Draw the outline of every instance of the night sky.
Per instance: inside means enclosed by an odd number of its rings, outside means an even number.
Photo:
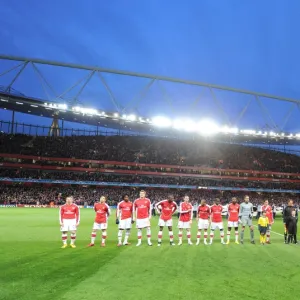
[[[145,1],[116,0],[106,1],[74,1],[0,0],[1,13],[0,24],[0,54],[44,59],[181,78],[244,89],[286,97],[300,99],[299,79],[300,75],[300,43],[298,39],[300,24],[300,1],[258,0],[245,1],[235,0]],[[137,97],[144,86],[149,83],[148,79],[125,77],[107,74],[102,74],[122,108],[127,107],[126,112],[148,117],[160,115],[172,118],[184,117],[194,119],[210,118],[221,124],[226,123],[207,88],[162,82],[155,82],[141,100]],[[237,117],[251,97],[244,95],[218,91],[214,91],[217,99],[228,115],[232,124],[244,128],[263,128],[270,124],[254,98],[242,119],[237,122]],[[86,71],[41,66],[40,71],[53,87],[57,95],[62,93],[80,79],[89,75]],[[79,97],[80,103],[86,106],[112,111],[116,110],[98,76],[95,76]],[[33,69],[30,65],[12,87],[29,96],[55,101],[55,96],[49,88],[46,93]],[[275,123],[282,128],[285,116],[292,108],[292,104],[263,98],[261,102],[269,111]],[[295,107],[288,122],[282,129],[286,131],[300,132],[299,118],[300,109]],[[52,121],[18,114],[17,118],[27,123],[48,124]],[[16,62],[0,60],[0,74],[8,68],[15,66]],[[16,73],[12,72],[0,78],[0,85],[6,86]],[[66,95],[66,101],[71,101],[80,89],[80,84]],[[0,119],[7,121],[10,117],[10,112],[0,110]],[[200,102],[194,103],[198,97]]]

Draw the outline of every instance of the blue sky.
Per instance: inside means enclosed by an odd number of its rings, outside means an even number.
[[[221,0],[159,1],[155,0],[149,1],[112,0],[108,1],[74,1],[0,0],[1,14],[0,27],[1,54],[32,57],[82,64],[183,78],[300,99],[299,79],[300,75],[300,43],[298,39],[300,2],[295,0],[283,1],[274,0],[256,1]],[[173,117],[181,116],[195,118],[209,117],[223,123],[222,117],[216,108],[208,91],[200,88],[166,83],[155,83],[138,108],[140,114],[150,117],[158,114]],[[103,74],[119,102],[124,106],[134,98],[148,81],[143,79],[125,78]],[[69,69],[58,71],[51,67],[42,66],[41,70],[47,79],[60,93],[88,73]],[[114,109],[106,92],[99,82],[99,78],[94,78],[81,96],[81,101],[87,105],[109,110]],[[249,100],[248,96],[216,92],[218,99],[234,123],[238,115]],[[27,95],[46,97],[33,71],[29,69],[25,75],[16,82],[15,88]],[[266,121],[256,102],[252,101],[251,105],[238,125],[245,128],[263,126]],[[275,122],[281,125],[292,104],[262,99],[263,105],[269,109]],[[300,109],[295,109],[284,129],[288,131],[300,131],[299,119]],[[0,61],[0,73],[14,63]],[[0,84],[4,85],[8,83],[12,75],[0,77]],[[19,116],[25,122],[38,122],[26,116]],[[9,119],[8,112],[0,111],[1,119]],[[200,102],[195,106],[191,106],[193,102],[200,94]],[[76,89],[67,96],[71,99],[76,93]],[[168,105],[169,99],[173,102],[173,108]]]

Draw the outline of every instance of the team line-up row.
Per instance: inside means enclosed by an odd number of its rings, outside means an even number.
[[[227,243],[224,240],[224,229],[222,217],[222,212],[223,208],[218,198],[216,198],[212,206],[207,205],[205,200],[201,200],[197,213],[198,227],[196,246],[200,243],[202,231],[203,231],[203,241],[205,245],[212,244],[215,230],[219,229],[222,244],[230,244],[231,229],[234,227],[235,243],[239,245],[239,223],[242,227],[240,234],[240,242],[244,243],[244,232],[247,225],[250,230],[250,235],[251,243],[254,244],[254,228],[252,224],[253,206],[249,201],[249,197],[245,196],[243,203],[238,204],[236,198],[234,197],[228,207]],[[116,223],[119,227],[118,236],[118,246],[129,245],[128,241],[132,224],[136,223],[138,241],[137,246],[140,246],[142,242],[142,229],[146,229],[147,239],[148,246],[152,246],[150,221],[151,215],[151,202],[146,196],[146,192],[142,190],[140,193],[140,197],[133,202],[129,201],[129,195],[124,195],[118,204],[116,212]],[[173,195],[169,195],[167,199],[159,202],[154,206],[160,216],[158,224],[159,228],[158,237],[158,246],[161,246],[164,226],[168,228],[170,245],[174,246],[173,222],[172,217],[174,213],[178,211],[179,215],[178,228],[178,235],[179,241],[178,245],[182,245],[183,230],[186,230],[188,244],[192,245],[190,228],[192,223],[193,213],[193,208],[188,196],[185,196],[179,207],[174,200]],[[60,222],[63,244],[62,248],[67,248],[67,234],[70,230],[71,247],[75,249],[76,231],[80,221],[80,212],[78,206],[74,204],[72,197],[66,197],[66,203],[60,207]],[[98,230],[102,230],[102,237],[101,246],[105,248],[105,243],[107,235],[108,218],[110,214],[110,209],[106,202],[106,197],[102,196],[99,202],[94,204],[94,208],[96,215],[91,235],[91,241],[88,247],[94,247],[96,236]],[[273,224],[273,213],[272,208],[266,200],[262,209],[263,213],[258,222],[260,233],[260,240],[261,244],[270,243],[271,224]],[[208,242],[208,229],[210,229],[209,236]],[[123,233],[126,234],[123,241]]]

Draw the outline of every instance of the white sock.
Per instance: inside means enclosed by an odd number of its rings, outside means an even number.
[[[137,234],[138,238],[138,242],[140,243],[142,238],[142,230],[140,229],[138,229]]]
[[[123,230],[119,230],[118,233],[118,243],[121,244],[122,242],[122,240]]]
[[[147,227],[147,235],[148,241],[150,244],[151,240],[151,228],[149,227]]]
[[[173,243],[173,237],[174,239],[173,235],[173,231],[169,231],[169,234],[170,242]]]
[[[71,244],[73,245],[75,243],[76,239],[76,233],[72,233],[71,236]]]
[[[124,244],[128,243],[128,239],[130,235],[130,230],[126,230],[125,235],[124,243],[126,243]]]
[[[158,243],[161,243],[162,239],[162,231],[159,231],[158,234]]]

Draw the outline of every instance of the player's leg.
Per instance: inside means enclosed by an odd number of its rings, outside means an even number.
[[[103,228],[102,231],[102,236],[101,247],[105,247],[106,240],[107,236],[107,232],[106,228]],[[103,227],[105,227],[104,225]]]
[[[97,230],[98,229],[94,228],[92,230],[91,237],[91,241],[89,245],[90,246],[94,246],[97,232]],[[95,223],[94,226],[95,227]]]
[[[125,235],[125,236],[123,245],[129,245],[130,243],[128,241],[130,234],[131,230],[129,227],[127,230],[126,228]]]
[[[179,231],[178,232],[178,238],[179,240],[178,245],[182,245],[183,228],[183,222],[181,221],[179,221],[178,226]]]
[[[225,244],[229,244],[230,242],[231,228],[232,228],[231,225],[231,223],[230,225],[228,221],[227,234],[227,243]]]
[[[118,234],[118,246],[117,244],[118,247],[122,246],[122,242],[123,234],[124,229],[119,227]]]
[[[201,230],[203,226],[202,227],[201,220],[199,220],[198,223],[198,227],[197,236],[196,245],[199,245],[200,244],[201,236]]]
[[[208,232],[208,228],[204,228],[204,244],[207,245]]]
[[[287,243],[288,234],[286,224],[284,224],[284,243]]]
[[[214,237],[214,233],[215,229],[211,227],[210,232],[210,240],[209,244],[211,245],[213,242]]]
[[[170,245],[172,246],[176,245],[174,243],[174,237],[173,233],[172,226],[168,226],[169,233]]]
[[[224,239],[224,234],[225,236],[224,232],[224,229],[222,228],[220,228],[220,232],[221,244],[225,244]]]
[[[66,248],[67,246],[67,231],[62,231],[62,235],[61,236],[63,244],[62,248]]]
[[[191,240],[191,232],[190,228],[186,228],[188,243],[190,245],[192,245],[193,244]]]
[[[242,221],[242,227],[240,235],[240,239],[242,245],[244,241],[245,224],[243,218]]]
[[[152,246],[151,237],[151,228],[149,223],[149,226],[147,228],[147,241],[149,246]]]
[[[71,237],[71,241],[70,246],[73,248],[77,247],[75,246],[76,236],[76,230],[72,230],[70,235]]]
[[[251,220],[251,225],[249,225],[250,233],[250,239],[252,244],[255,244],[254,237],[254,228],[252,224],[252,222]]]
[[[235,231],[235,243],[238,244],[239,244],[238,240],[239,234],[238,228],[238,224],[236,224]]]
[[[268,227],[266,233],[266,243],[268,244],[272,243],[270,241],[270,239],[271,225],[268,225]]]
[[[137,228],[137,234],[138,242],[136,246],[140,246],[141,245],[142,237],[142,228]]]
[[[163,231],[163,226],[159,226],[158,239],[158,246],[161,246]]]

